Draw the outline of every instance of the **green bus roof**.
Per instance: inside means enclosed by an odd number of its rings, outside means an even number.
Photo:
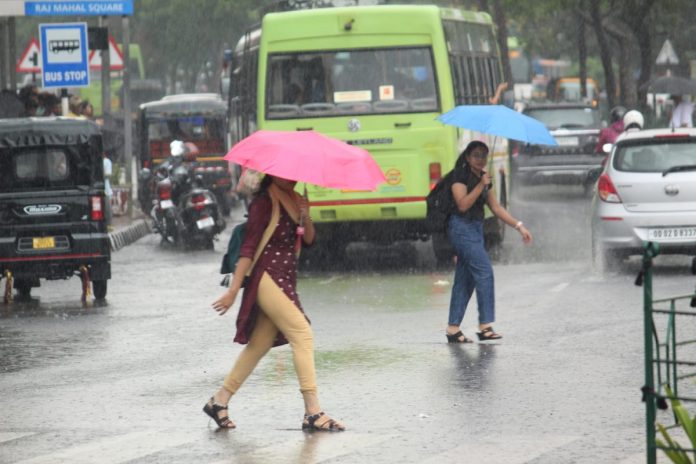
[[[434,25],[438,25],[441,19],[470,22],[482,24],[491,24],[491,17],[486,13],[468,11],[450,8],[442,8],[432,5],[381,5],[374,6],[339,7],[301,10],[287,12],[271,13],[264,16],[262,26],[263,33],[261,38],[263,43],[284,42],[311,38],[318,39],[324,36],[330,37],[342,34],[363,35],[377,32],[381,36],[388,34],[403,35],[431,34],[435,32]],[[316,44],[317,50],[323,46],[320,39]]]

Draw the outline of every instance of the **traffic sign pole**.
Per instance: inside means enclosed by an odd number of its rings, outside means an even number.
[[[67,116],[70,110],[69,107],[69,103],[68,92],[67,88],[62,88],[60,89],[61,95],[61,112],[62,116]]]

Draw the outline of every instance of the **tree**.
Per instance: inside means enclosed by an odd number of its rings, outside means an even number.
[[[225,47],[233,47],[239,36],[257,20],[258,14],[256,8],[267,2],[248,0],[237,0],[233,2],[217,0],[140,0],[134,20],[134,36],[141,45],[146,61],[149,74],[169,81],[170,92],[174,92],[176,83],[180,83],[185,91],[193,91],[196,83],[202,71],[212,69],[208,85],[214,88],[219,75],[222,53]]]

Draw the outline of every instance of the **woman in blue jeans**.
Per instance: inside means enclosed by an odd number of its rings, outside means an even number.
[[[460,328],[467,306],[474,290],[476,290],[479,316],[479,327],[478,338],[482,341],[499,339],[503,337],[494,331],[492,325],[495,319],[494,277],[490,259],[484,247],[483,225],[484,217],[484,205],[487,204],[492,213],[520,233],[525,244],[532,243],[532,234],[498,202],[495,194],[491,193],[491,177],[486,171],[489,150],[485,142],[473,141],[463,151],[456,163],[452,188],[452,195],[457,208],[448,221],[448,234],[457,256],[457,262],[450,304],[448,325],[446,335],[449,343],[469,343],[473,341],[463,334]]]

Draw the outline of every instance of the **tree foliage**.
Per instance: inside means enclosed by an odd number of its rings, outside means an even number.
[[[208,71],[214,80],[219,73],[224,48],[234,47],[237,40],[245,30],[258,20],[257,8],[265,2],[249,0],[224,1],[220,0],[141,0],[137,5],[134,21],[134,37],[141,44],[149,75],[165,78],[171,83],[178,81],[183,83],[184,90],[192,90],[195,83],[202,73]]]

